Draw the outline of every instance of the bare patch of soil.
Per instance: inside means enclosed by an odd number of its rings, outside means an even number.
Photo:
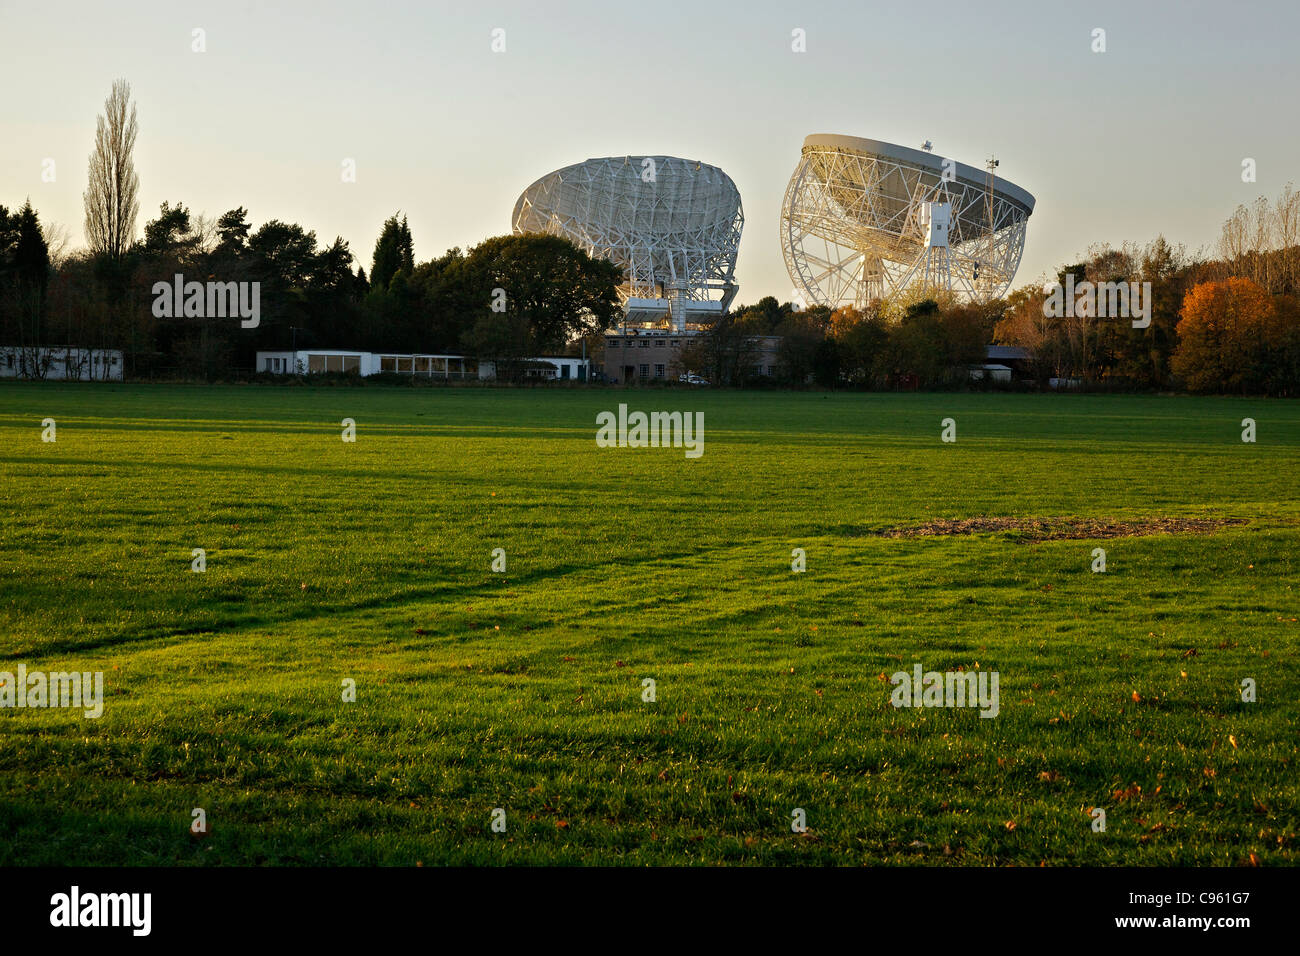
[[[1169,534],[1210,534],[1224,527],[1246,524],[1246,520],[1237,518],[1149,518],[1125,520],[1082,518],[1035,518],[982,517],[965,519],[943,519],[916,525],[893,527],[874,532],[875,536],[894,538],[965,535],[984,533],[1003,532],[1022,542],[1032,542],[1053,540],[1102,539]]]

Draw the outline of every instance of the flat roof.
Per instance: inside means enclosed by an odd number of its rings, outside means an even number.
[[[883,157],[914,165],[942,174],[944,156],[923,150],[877,140],[834,134],[811,134],[804,139],[804,147],[821,147],[850,150]],[[994,190],[1021,203],[1032,213],[1036,200],[1030,193],[1010,182],[994,175]],[[987,171],[954,161],[958,178],[979,184],[986,183]]]
[[[1029,357],[1029,353],[1024,349],[1014,346],[990,345],[986,347],[986,358],[1019,359],[1025,359]]]

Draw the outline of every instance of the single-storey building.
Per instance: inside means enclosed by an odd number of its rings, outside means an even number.
[[[1005,365],[989,363],[967,366],[971,380],[976,381],[987,379],[996,382],[1010,382],[1012,378],[1012,369]]]
[[[122,381],[124,370],[123,354],[120,350],[41,346],[0,346],[0,378],[21,378],[55,380]]]
[[[562,356],[543,356],[524,360],[524,378],[529,379],[569,381],[586,381],[589,376],[589,361],[581,358]],[[491,369],[493,362],[482,362],[480,368],[485,365]]]
[[[354,372],[363,377],[385,372],[451,380],[490,380],[496,377],[495,363],[488,361],[481,361],[461,355],[417,353],[395,353],[321,349],[300,349],[296,351],[257,351],[256,371],[275,374],[311,374],[329,372]],[[549,380],[565,380],[584,381],[588,379],[588,362],[581,358],[546,356],[525,360],[525,377]]]

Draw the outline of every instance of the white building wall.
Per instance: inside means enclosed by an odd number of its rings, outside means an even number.
[[[121,350],[38,347],[23,348],[9,346],[0,348],[0,378],[22,378],[51,380],[122,381],[124,374],[124,359]],[[40,365],[41,374],[34,374],[34,365]]]
[[[354,357],[358,359],[358,371],[361,376],[370,376],[382,372],[385,359],[410,360],[413,370],[426,359],[434,370],[430,372],[395,370],[402,374],[412,374],[418,377],[447,378],[460,379],[465,373],[466,366],[474,361],[461,355],[421,353],[361,352],[348,350],[302,349],[296,351],[258,351],[254,360],[257,373],[292,374],[296,367],[304,375],[312,372],[312,356],[325,356],[327,367],[329,356]],[[590,379],[590,361],[579,358],[547,356],[527,360],[536,363],[548,363],[557,369],[556,380],[579,381],[579,368],[586,367],[585,381]],[[493,380],[496,376],[495,363],[481,360],[477,365],[477,377],[481,380]],[[558,369],[567,368],[567,376]]]

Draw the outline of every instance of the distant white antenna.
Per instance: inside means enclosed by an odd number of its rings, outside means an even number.
[[[994,170],[999,167],[999,161],[994,157],[990,155],[986,161],[987,178],[986,201],[987,232],[985,240],[985,255],[991,259],[993,255],[994,235],[995,230],[994,225],[993,201],[994,191]],[[978,281],[980,276],[980,262],[978,258],[975,263],[972,281]]]
[[[986,202],[986,210],[988,225],[988,233],[991,241],[991,237],[993,230],[993,198],[994,170],[999,167],[999,162],[995,157],[991,156],[986,160],[987,179]]]

